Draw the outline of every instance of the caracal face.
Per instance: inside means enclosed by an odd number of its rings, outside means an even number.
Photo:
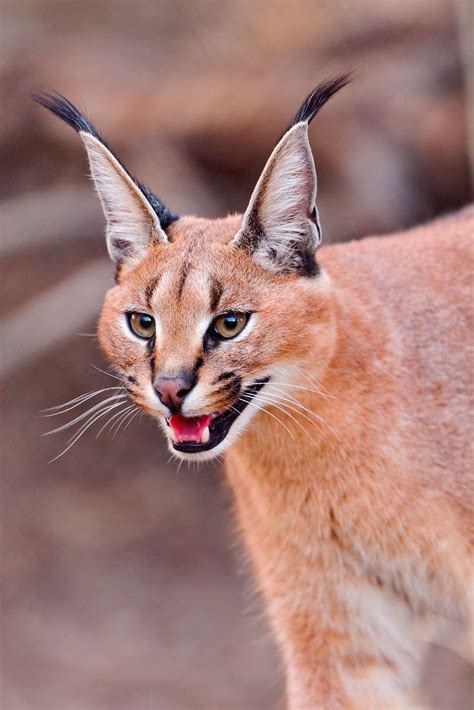
[[[276,274],[260,266],[244,250],[233,248],[232,243],[240,227],[241,218],[232,217],[218,222],[186,218],[179,219],[169,228],[169,243],[155,247],[142,262],[129,271],[122,272],[118,284],[108,292],[98,327],[100,344],[114,368],[123,376],[130,399],[162,424],[171,451],[184,458],[201,459],[221,454],[247,427],[260,408],[268,405],[272,383],[281,388],[304,377],[309,359],[313,369],[322,371],[329,357],[334,337],[329,280],[322,270],[310,277],[291,274]],[[164,385],[177,379],[187,391],[184,397],[164,396]],[[144,314],[143,324],[152,323],[153,336],[131,321],[133,313]]]

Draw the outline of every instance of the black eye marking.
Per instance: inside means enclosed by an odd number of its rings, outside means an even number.
[[[210,350],[214,348],[219,344],[217,340],[212,338],[209,333],[209,331],[204,335],[203,344],[203,353],[208,354]]]
[[[202,357],[198,357],[195,362],[193,368],[193,372],[195,375],[203,364],[203,359]]]
[[[128,375],[127,378],[128,382],[132,383],[133,384],[137,384],[137,382],[136,378],[131,375]]]
[[[154,378],[155,372],[155,337],[151,337],[147,342],[146,347],[149,359],[150,366],[152,375],[152,378]]]

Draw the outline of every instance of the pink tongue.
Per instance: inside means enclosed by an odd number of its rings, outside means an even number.
[[[188,418],[178,414],[177,414],[170,417],[169,422],[174,434],[175,439],[180,442],[189,441],[200,442],[202,433],[211,420],[211,415],[205,415],[198,417],[192,417]]]

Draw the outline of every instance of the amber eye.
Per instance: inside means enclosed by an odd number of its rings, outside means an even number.
[[[145,313],[132,312],[127,315],[130,328],[134,334],[141,338],[149,339],[155,335],[155,321],[153,317]]]
[[[229,339],[234,337],[242,331],[248,321],[249,315],[245,313],[232,312],[228,312],[217,317],[213,323],[213,328],[215,332],[220,338]]]

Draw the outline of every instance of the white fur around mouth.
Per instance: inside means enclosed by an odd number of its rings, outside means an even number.
[[[185,429],[179,434],[179,418],[186,420],[182,415],[173,415],[166,420],[170,440],[175,451],[193,455],[208,451],[222,443],[227,436],[233,424],[255,396],[270,378],[266,377],[263,381],[257,381],[247,387],[245,391],[247,399],[238,398],[236,402],[221,414],[207,415],[201,415],[201,417],[189,417],[188,422],[206,417],[208,420],[200,432],[190,430],[186,431],[186,426],[182,420],[181,424]],[[173,427],[173,416],[178,420]]]

